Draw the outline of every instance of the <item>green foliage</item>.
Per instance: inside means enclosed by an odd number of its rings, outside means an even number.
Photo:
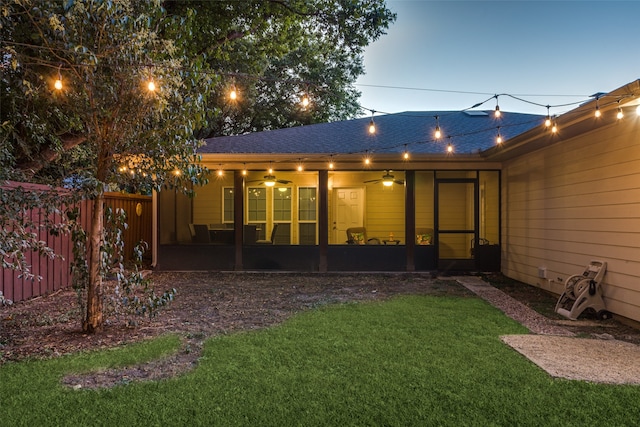
[[[186,25],[174,34],[174,27],[166,29],[179,48],[201,57],[211,69],[226,77],[214,87],[209,110],[210,126],[199,133],[204,137],[226,134],[236,134],[351,118],[359,112],[358,98],[360,94],[352,85],[364,71],[362,54],[367,45],[380,37],[396,17],[386,7],[383,0],[322,0],[209,2],[180,0],[163,2],[168,12],[182,17]],[[239,90],[239,100],[230,103],[226,95],[233,84]],[[308,95],[311,103],[306,109],[300,106],[302,95]]]

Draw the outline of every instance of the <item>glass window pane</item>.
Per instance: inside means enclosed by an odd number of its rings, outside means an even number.
[[[316,188],[310,187],[300,187],[299,190],[299,220],[304,221],[316,221]]]
[[[291,188],[285,187],[281,187],[274,189],[273,193],[274,204],[273,209],[274,221],[291,221]]]
[[[299,240],[301,245],[316,245],[316,223],[300,223],[299,226],[299,236],[300,234]]]
[[[256,222],[257,221],[266,221],[266,189],[257,187],[249,188],[248,195],[248,221]]]

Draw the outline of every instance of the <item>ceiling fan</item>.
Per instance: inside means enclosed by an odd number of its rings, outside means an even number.
[[[395,182],[395,184],[404,185],[404,180],[399,180],[395,179],[394,175],[391,174],[392,170],[385,170],[385,172],[382,177],[383,178],[365,181],[363,182],[366,183],[378,183],[382,182],[384,186],[389,187],[393,185]]]
[[[247,182],[252,182],[261,181],[260,184],[263,184],[268,187],[274,187],[276,183],[283,184],[289,184],[293,181],[277,179],[275,175],[269,174],[270,175],[265,175],[262,181],[261,180],[257,180],[249,181]]]

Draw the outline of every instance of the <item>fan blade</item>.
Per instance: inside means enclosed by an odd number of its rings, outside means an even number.
[[[286,180],[277,180],[275,181],[281,184],[288,184],[292,183],[292,181]]]
[[[377,183],[381,182],[381,179],[376,179],[372,180],[364,181],[364,183]]]
[[[395,183],[399,185],[404,185],[404,181],[402,180],[394,180]]]

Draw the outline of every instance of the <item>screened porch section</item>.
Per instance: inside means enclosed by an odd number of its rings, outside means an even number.
[[[274,171],[250,171],[244,175],[237,171],[211,177],[209,184],[195,189],[196,195],[191,198],[172,191],[158,193],[159,268],[178,269],[177,264],[198,270],[239,269],[258,268],[304,270],[395,270],[474,269],[477,260],[485,257],[489,247],[493,248],[492,263],[499,265],[499,171],[431,171],[360,170],[356,171]]]

